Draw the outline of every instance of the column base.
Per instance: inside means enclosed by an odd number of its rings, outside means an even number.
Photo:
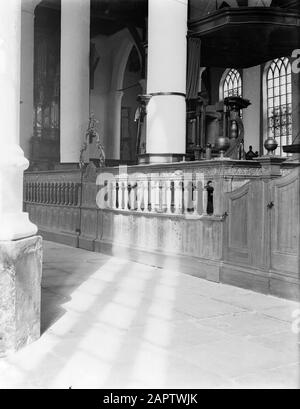
[[[28,213],[21,212],[23,213],[11,213],[7,214],[7,213],[2,216],[2,220],[0,220],[0,241],[6,241],[19,240],[23,238],[30,237],[36,235],[38,230],[37,226],[30,221]]]
[[[138,156],[138,164],[159,164],[170,163],[179,162],[183,161],[183,159],[185,155],[183,154],[143,154]]]
[[[15,351],[28,344],[36,340],[40,337],[41,288],[42,266],[42,238],[38,236],[15,241],[0,241],[0,356]]]

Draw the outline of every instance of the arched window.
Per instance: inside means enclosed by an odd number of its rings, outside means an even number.
[[[223,92],[223,100],[227,97],[236,96],[242,97],[242,79],[240,73],[235,69],[231,69],[226,72],[225,73],[225,77],[221,80],[223,80],[222,86]]]
[[[276,151],[276,155],[284,155],[282,148],[285,145],[292,143],[292,85],[291,64],[288,57],[284,57],[273,60],[270,64],[266,74],[267,86],[267,122],[268,136],[275,138],[278,143],[278,147]]]

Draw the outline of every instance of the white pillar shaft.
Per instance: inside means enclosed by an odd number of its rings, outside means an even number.
[[[74,163],[79,161],[80,149],[84,140],[84,135],[88,125],[89,117],[89,64],[90,42],[90,0],[62,0],[61,5],[61,130],[60,134],[61,160],[62,163]]]
[[[24,154],[19,145],[20,94],[20,57],[21,25],[21,0],[12,0],[0,2],[0,111],[0,240],[4,241],[9,240],[14,240],[27,237],[33,235],[37,232],[37,228],[29,222],[28,215],[22,212],[23,200],[23,172],[28,166],[28,161],[24,158]]]
[[[34,71],[34,7],[27,7],[23,6],[22,10],[21,35],[21,95],[20,118],[20,144],[24,152],[26,157],[30,157],[30,142],[33,135],[33,105]]]
[[[187,0],[176,1],[172,0],[149,0],[148,43],[148,69],[147,94],[166,93],[179,93],[185,95],[186,91],[187,36]],[[147,126],[147,154],[185,154],[186,117],[186,105],[184,96],[178,95],[160,95],[152,97],[148,105]]]

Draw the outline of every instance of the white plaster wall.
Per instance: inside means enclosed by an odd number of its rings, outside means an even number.
[[[254,151],[259,151],[260,145],[260,135],[261,131],[260,127],[261,113],[261,66],[256,66],[243,70],[243,97],[250,100],[252,105],[243,111],[243,118],[245,130],[245,149],[247,153],[249,145],[252,145]]]

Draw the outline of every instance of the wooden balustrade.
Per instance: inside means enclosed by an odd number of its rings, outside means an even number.
[[[43,183],[37,182],[26,182],[25,185],[25,190],[24,197],[26,203],[32,203],[49,205],[66,206],[78,206],[80,202],[80,183],[68,182],[47,182]]]
[[[131,180],[123,176],[112,175],[112,180],[105,180],[102,185],[108,193],[104,195],[103,208],[112,210],[129,212],[161,214],[176,215],[190,215],[199,216],[206,213],[206,191],[201,182],[194,177],[185,179],[183,174],[175,178],[170,175],[161,176],[157,175],[144,176],[144,178],[138,178],[135,180]]]

